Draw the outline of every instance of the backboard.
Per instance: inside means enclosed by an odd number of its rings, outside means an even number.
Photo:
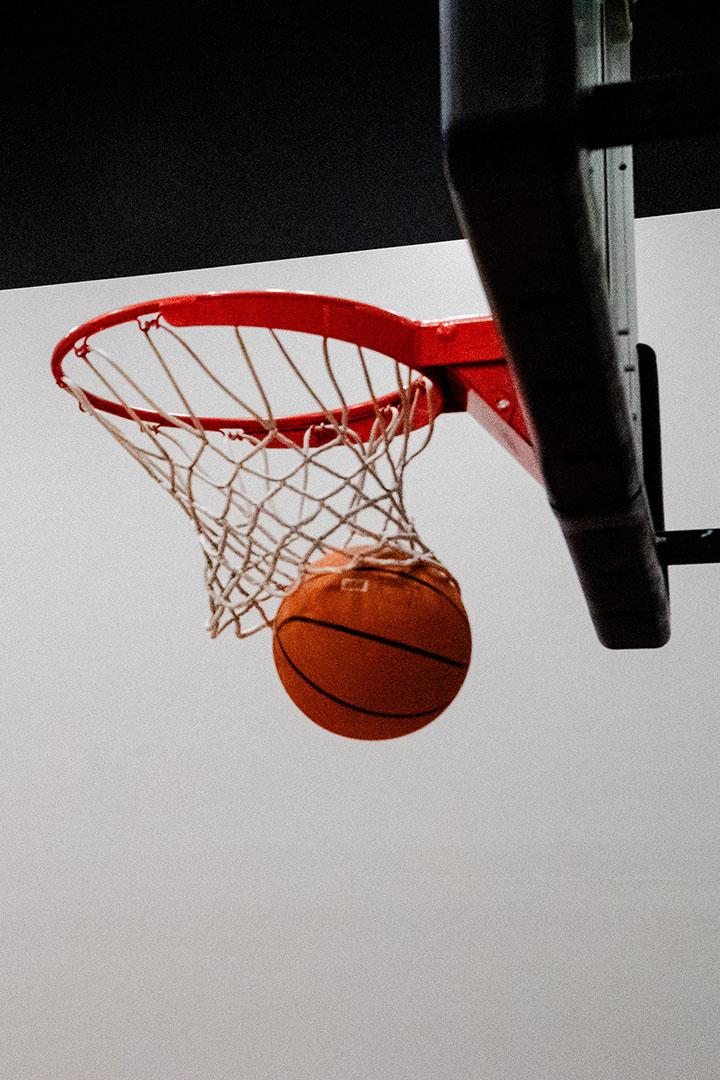
[[[447,0],[442,5],[443,110],[448,175],[457,210],[507,347],[512,371],[522,400],[549,499],[570,549],[599,638],[610,648],[658,647],[670,636],[667,579],[657,553],[656,534],[663,528],[657,424],[650,419],[643,439],[641,366],[648,414],[657,415],[653,353],[637,346],[631,152],[590,123],[603,109],[589,107],[605,85],[629,82],[632,27],[629,4],[623,0],[476,4]],[[643,473],[643,456],[653,471],[649,499]]]

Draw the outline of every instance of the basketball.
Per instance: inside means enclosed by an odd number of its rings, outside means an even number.
[[[471,654],[470,626],[457,583],[445,569],[429,561],[410,563],[406,552],[389,547],[353,564],[362,548],[326,556],[311,565],[315,568],[341,568],[332,572],[307,572],[283,599],[274,621],[273,653],[278,675],[291,699],[305,715],[320,726],[339,735],[362,740],[379,740],[400,737],[422,728],[441,714],[455,698],[466,676]]]

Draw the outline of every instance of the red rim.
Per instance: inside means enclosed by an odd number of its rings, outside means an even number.
[[[172,327],[213,325],[248,326],[303,332],[350,343],[381,353],[428,377],[432,385],[429,393],[420,398],[413,420],[413,428],[423,427],[434,417],[454,406],[446,400],[435,369],[450,365],[502,359],[504,351],[491,318],[472,318],[446,322],[418,322],[373,306],[344,299],[295,292],[267,291],[212,293],[168,298],[136,304],[93,318],[74,329],[59,342],[53,353],[51,367],[58,386],[66,388],[62,362],[95,334],[112,327],[149,317],[161,317]],[[390,409],[401,401],[397,390],[374,401],[367,401],[347,409],[344,423],[363,439],[368,438],[377,416],[377,406]],[[276,418],[274,428],[293,443],[302,443],[309,428],[321,429],[313,433],[314,442],[323,442],[322,429],[328,430],[328,418],[324,412]],[[170,413],[174,421],[192,425],[198,422],[204,430],[241,430],[246,434],[263,437],[268,428],[253,418],[200,416],[194,417]],[[83,390],[92,407],[122,418],[162,426],[172,426],[162,414],[141,408],[130,411],[116,402]],[[342,409],[330,412],[335,422],[343,420]]]

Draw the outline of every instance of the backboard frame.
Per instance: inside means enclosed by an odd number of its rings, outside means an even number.
[[[599,85],[629,78],[631,22],[628,4],[618,0],[495,0],[479,5],[470,0],[440,0],[443,131],[447,175],[456,210],[506,346],[508,360],[523,406],[548,496],[575,565],[598,637],[608,648],[643,648],[664,646],[670,635],[668,579],[655,540],[662,522],[654,520],[644,483],[640,381],[635,320],[631,152],[627,148],[601,147],[584,135],[582,99]]]

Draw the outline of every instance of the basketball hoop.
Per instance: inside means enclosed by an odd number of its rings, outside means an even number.
[[[90,320],[67,335],[54,350],[52,368],[55,378],[178,504],[193,523],[203,551],[212,637],[231,626],[240,638],[271,625],[282,595],[321,557],[358,545],[364,561],[383,563],[382,553],[389,545],[406,553],[408,563],[438,561],[419,535],[405,505],[403,482],[406,467],[428,445],[438,415],[465,407],[467,392],[450,373],[490,362],[501,365],[503,350],[489,318],[432,323],[416,322],[361,303],[307,294],[269,291],[175,297],[131,306]],[[507,381],[502,386],[496,410],[506,424],[517,402]],[[301,399],[309,408],[301,414],[283,409],[283,393],[293,409]],[[523,418],[518,414],[514,427],[526,438]]]

